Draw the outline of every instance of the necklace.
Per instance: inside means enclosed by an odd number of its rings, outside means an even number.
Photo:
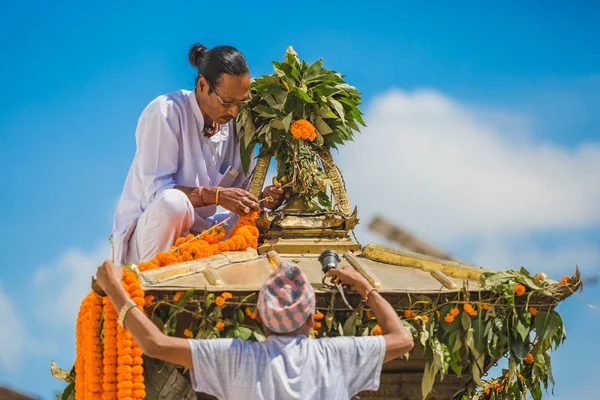
[[[205,124],[203,129],[204,135],[207,139],[213,136],[220,131],[220,125],[214,122],[210,123],[212,124]]]

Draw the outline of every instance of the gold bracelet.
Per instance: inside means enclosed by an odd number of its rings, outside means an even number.
[[[134,300],[129,299],[123,306],[119,312],[118,320],[117,321],[119,326],[124,327],[124,320],[127,314],[132,308],[137,307],[136,303],[132,301]]]
[[[217,187],[217,188],[215,196],[215,205],[218,205],[219,193],[220,187]]]

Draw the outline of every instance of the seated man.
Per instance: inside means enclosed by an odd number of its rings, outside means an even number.
[[[315,311],[315,296],[312,287],[299,267],[283,263],[271,274],[260,291],[257,303],[257,320],[263,324],[267,339],[262,342],[249,342],[238,339],[184,339],[164,335],[146,315],[132,303],[121,283],[122,269],[107,261],[97,270],[97,281],[107,294],[121,317],[119,321],[131,334],[144,353],[151,357],[190,368],[194,390],[212,395],[222,399],[348,399],[363,390],[378,390],[382,364],[403,355],[413,348],[413,339],[400,320],[390,304],[371,286],[365,278],[350,267],[330,270],[327,275],[337,277],[360,293],[373,312],[383,332],[383,336],[310,339]]]
[[[196,43],[191,49],[188,57],[191,64],[198,70],[195,91],[182,90],[158,97],[145,108],[139,119],[136,131],[136,150],[114,218],[113,240],[117,265],[151,260],[160,251],[167,251],[177,238],[190,232],[199,233],[232,214],[215,214],[218,205],[238,215],[244,215],[258,208],[258,198],[241,189],[246,179],[241,165],[238,133],[234,130],[234,119],[242,106],[249,101],[250,77],[247,63],[243,54],[231,46],[220,46],[210,50]],[[281,188],[268,186],[263,193],[264,197],[272,197],[274,201],[265,202],[265,207],[274,208],[280,204],[283,196]]]

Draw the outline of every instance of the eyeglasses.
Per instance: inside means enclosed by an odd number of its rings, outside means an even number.
[[[247,104],[251,101],[251,98],[244,99],[239,101],[231,102],[227,102],[223,101],[214,87],[210,82],[210,81],[206,80],[209,86],[213,91],[224,108],[230,108],[237,105],[238,106],[243,106]]]

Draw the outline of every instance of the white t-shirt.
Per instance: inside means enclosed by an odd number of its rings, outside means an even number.
[[[209,394],[224,400],[266,400],[307,399],[347,400],[364,390],[377,390],[379,386],[380,376],[385,353],[385,341],[382,336],[311,339],[304,336],[269,336],[264,342],[250,342],[237,339],[189,340],[191,349],[194,367],[191,371],[192,383],[195,391]]]
[[[207,186],[240,187],[246,179],[241,163],[238,139],[233,131],[233,121],[221,127],[220,132],[209,138],[203,135],[204,120],[193,91],[181,90],[176,92],[157,97],[143,111],[139,119],[136,131],[136,152],[127,177],[115,214],[113,228],[113,241],[115,245],[115,261],[120,264],[130,237],[140,216],[158,194],[177,185],[190,187]],[[225,219],[215,215],[217,208],[213,205],[195,209],[193,232],[199,232],[210,227],[215,221]],[[224,176],[229,166],[239,173],[234,179]]]

